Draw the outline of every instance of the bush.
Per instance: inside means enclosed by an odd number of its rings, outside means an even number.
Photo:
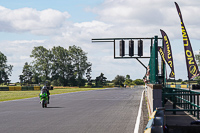
[[[61,82],[58,80],[54,80],[50,83],[54,86],[61,86]]]
[[[182,81],[181,84],[186,84],[186,82]]]
[[[200,84],[200,77],[197,81],[197,84]]]
[[[145,84],[143,80],[141,79],[137,79],[133,81],[132,84],[133,85],[144,85]]]

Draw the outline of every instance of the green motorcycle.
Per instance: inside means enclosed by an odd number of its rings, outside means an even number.
[[[42,106],[42,108],[47,108],[48,101],[48,97],[47,92],[41,92],[39,96],[40,98],[40,102]]]

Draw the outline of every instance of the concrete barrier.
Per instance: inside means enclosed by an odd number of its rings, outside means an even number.
[[[31,86],[11,86],[7,87],[0,87],[0,91],[23,91],[36,90],[36,91],[41,90],[41,87],[39,86],[33,86],[35,87]]]
[[[157,107],[162,107],[162,85],[160,84],[154,84],[156,85],[150,84],[148,84],[146,85],[147,89],[146,88],[147,92],[146,91],[147,95],[147,102],[149,114],[150,115],[152,114],[154,110],[156,110]]]
[[[171,88],[176,88],[176,85],[171,85],[170,84]]]
[[[148,110],[150,118],[146,127],[144,133],[162,133],[164,132],[164,128],[163,128],[165,124],[164,123],[164,110],[165,110],[162,106],[162,85],[160,84],[146,84],[147,101]]]
[[[9,91],[21,91],[21,86],[9,86]]]
[[[34,86],[34,90],[41,90],[41,87],[39,86]]]
[[[187,84],[177,84],[175,85],[166,85],[167,87],[176,88],[189,88],[189,85]],[[193,85],[192,84],[192,86],[193,86]],[[194,84],[194,86],[195,86],[195,85]],[[200,88],[200,87],[199,86],[199,88]]]
[[[181,85],[181,88],[188,88],[189,85]]]

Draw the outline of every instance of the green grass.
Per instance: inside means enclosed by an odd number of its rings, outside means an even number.
[[[23,99],[27,98],[38,97],[38,96],[40,92],[41,91],[0,91],[0,102],[5,101],[14,100]],[[51,95],[60,94],[74,92],[85,91],[94,90],[105,89],[103,88],[63,88],[61,89],[57,88],[59,89],[50,90],[50,93]]]

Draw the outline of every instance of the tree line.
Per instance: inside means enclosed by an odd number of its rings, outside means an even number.
[[[19,76],[20,82],[23,83],[31,84],[33,83],[37,84],[39,83],[43,83],[47,81],[51,82],[52,85],[61,86],[81,86],[85,85],[85,81],[83,77],[86,71],[86,70],[90,68],[92,64],[91,63],[87,61],[87,53],[83,51],[80,47],[73,45],[74,46],[69,46],[69,49],[66,49],[60,46],[55,47],[55,45],[52,49],[48,49],[42,46],[34,47],[30,56],[34,60],[30,63],[26,62],[25,64],[22,71],[22,75]]]
[[[115,84],[113,85],[118,85],[122,86],[127,85],[125,86],[138,85],[144,85],[145,84],[143,80],[141,79],[132,80],[130,77],[130,75],[126,75],[126,77],[119,75],[118,74],[112,82]]]
[[[55,47],[55,46],[51,49],[44,48],[43,46],[34,47],[31,53],[30,57],[33,58],[33,61],[29,63],[27,62],[25,63],[22,71],[22,75],[19,75],[19,79],[21,83],[34,84],[43,83],[46,81],[50,81],[52,85],[75,86],[80,86],[85,85],[86,81],[88,85],[92,85],[94,81],[97,86],[106,85],[108,81],[102,72],[96,79],[92,80],[91,75],[91,63],[87,61],[87,53],[82,50],[81,48],[74,45],[75,46],[69,46],[69,49],[66,49],[60,46]],[[8,84],[10,81],[8,77],[12,75],[13,65],[7,64],[7,57],[0,51],[0,84],[5,83],[3,84]],[[134,85],[144,84],[141,79],[131,80],[129,75],[123,76],[117,75],[113,81],[114,85],[122,85],[122,86],[126,84],[127,86]],[[195,57],[199,67],[200,65],[200,51],[199,54],[196,54]],[[200,83],[200,76],[197,76],[194,81]],[[175,81],[177,82],[182,82],[182,78]],[[86,73],[87,80],[82,77]],[[169,79],[168,81],[175,82]]]
[[[30,56],[33,60],[30,62],[25,62],[22,70],[22,74],[18,76],[21,84],[36,84],[48,82],[52,85],[57,86],[84,86],[87,81],[87,85],[94,86],[101,86],[108,85],[108,83],[113,83],[114,85],[118,85],[122,86],[127,85],[127,86],[134,85],[141,85],[145,83],[141,79],[131,80],[129,75],[123,76],[117,75],[114,80],[108,81],[104,74],[102,73],[94,79],[92,79],[91,74],[92,70],[91,69],[92,64],[87,60],[87,53],[83,51],[80,47],[73,45],[67,49],[60,46],[55,46],[51,49],[48,49],[42,46],[34,47],[32,51]],[[13,65],[7,65],[7,58],[4,54],[0,52],[0,84],[5,83],[3,84],[7,84],[10,82],[9,77],[12,73]],[[84,77],[86,74],[86,80]]]

